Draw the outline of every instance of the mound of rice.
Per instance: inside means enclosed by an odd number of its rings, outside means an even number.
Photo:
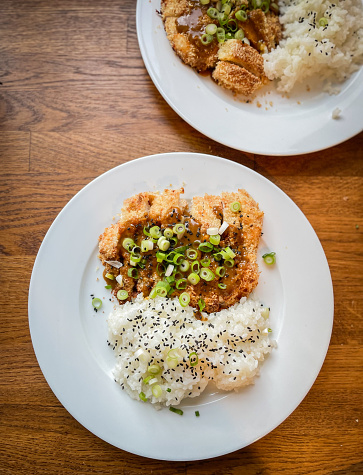
[[[108,318],[108,344],[112,346],[116,356],[116,365],[113,372],[115,380],[132,398],[138,399],[141,392],[157,407],[179,404],[184,398],[198,396],[212,379],[218,388],[224,390],[234,390],[252,383],[254,379],[259,373],[259,365],[277,344],[269,338],[268,324],[268,311],[258,302],[251,299],[242,298],[240,302],[229,308],[208,316],[208,321],[195,320],[192,307],[182,307],[177,299],[167,299],[159,297],[153,300],[146,300],[140,294],[135,300],[114,308]],[[156,377],[162,390],[160,397],[154,397],[150,384],[146,384],[142,381],[150,375],[148,369],[150,365],[160,365],[161,371]],[[177,348],[180,355],[179,364],[174,368],[170,368],[166,361],[169,350]],[[192,367],[189,355],[194,352],[198,354],[198,363]]]
[[[269,53],[263,55],[265,62],[265,73],[270,80],[279,79],[277,89],[282,92],[290,92],[295,84],[313,76],[317,77],[326,82],[324,89],[330,92],[339,92],[330,84],[342,82],[358,69],[363,62],[363,12],[361,0],[336,0],[332,1],[324,0],[279,0],[280,15],[280,21],[283,26],[283,38],[278,47]],[[320,18],[326,18],[327,26],[319,26]]]

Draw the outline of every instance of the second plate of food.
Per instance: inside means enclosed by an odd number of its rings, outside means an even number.
[[[279,188],[257,173],[236,163],[214,156],[186,153],[170,153],[138,159],[113,169],[94,180],[76,195],[61,212],[49,230],[39,251],[33,270],[29,294],[29,319],[32,341],[39,364],[48,383],[64,407],[86,428],[102,439],[124,450],[147,457],[170,460],[194,460],[218,456],[245,447],[276,428],[300,403],[310,389],[322,366],[330,340],[333,318],[333,293],[329,268],[321,245],[314,231],[300,210]],[[185,399],[176,407],[183,410],[182,416],[165,408],[157,411],[150,403],[132,399],[114,379],[116,359],[112,348],[125,332],[129,335],[134,317],[136,326],[145,324],[139,314],[128,319],[109,345],[107,319],[115,304],[102,276],[102,266],[98,257],[98,237],[110,223],[116,223],[124,200],[138,193],[162,191],[166,188],[184,188],[184,199],[191,200],[194,196],[213,195],[245,188],[264,212],[263,233],[257,253],[257,260],[261,273],[254,297],[270,308],[270,336],[277,344],[262,366],[260,376],[255,379],[255,383],[236,392],[217,389],[210,384],[199,397]],[[276,264],[267,266],[262,257],[268,251],[276,251]],[[104,305],[95,313],[91,302],[98,297]],[[56,271],[49,276],[49,262]]]
[[[140,49],[146,67],[156,87],[171,107],[187,122],[197,130],[214,140],[223,144],[242,151],[268,155],[294,155],[321,150],[337,144],[359,133],[363,127],[361,112],[363,105],[363,72],[362,68],[339,86],[340,90],[339,94],[330,95],[322,90],[322,85],[310,80],[298,86],[289,94],[277,93],[274,83],[259,89],[251,100],[238,96],[216,84],[210,76],[202,75],[183,63],[173,50],[167,38],[160,12],[161,4],[160,0],[151,0],[147,2],[141,0],[137,1],[137,30]]]

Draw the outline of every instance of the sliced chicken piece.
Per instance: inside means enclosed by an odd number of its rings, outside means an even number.
[[[263,85],[263,82],[256,76],[244,68],[232,63],[224,61],[219,61],[212,75],[213,78],[219,85],[236,93],[246,95],[246,96],[250,95]]]
[[[239,40],[231,39],[222,44],[219,50],[218,55],[219,60],[233,63],[244,68],[254,75],[260,78],[264,76],[264,61],[262,57],[255,49]]]

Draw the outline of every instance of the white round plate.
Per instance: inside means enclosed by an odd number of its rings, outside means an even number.
[[[173,460],[192,460],[209,458],[234,451],[254,442],[278,426],[299,404],[311,387],[323,363],[330,340],[333,318],[333,293],[329,268],[320,242],[304,215],[284,193],[261,175],[234,162],[208,155],[185,153],[169,153],[142,158],[119,166],[100,176],[78,193],[65,207],[51,226],[41,246],[33,270],[29,294],[29,319],[32,341],[39,364],[47,381],[60,402],[85,427],[99,437],[124,450],[150,458]],[[109,291],[104,288],[102,269],[97,257],[98,237],[117,215],[125,198],[139,192],[184,186],[186,199],[206,193],[216,193],[244,188],[257,200],[265,214],[262,240],[259,250],[260,280],[255,296],[271,308],[271,327],[278,346],[264,363],[255,384],[238,392],[226,393],[209,387],[199,398],[185,400],[181,406],[185,412],[182,417],[167,410],[156,411],[152,406],[130,398],[113,379],[114,354],[107,344],[107,316],[113,305],[109,300]],[[268,248],[277,253],[277,263],[272,267],[265,266],[261,257]],[[102,311],[94,312],[91,303],[91,293],[103,299]],[[199,410],[200,417],[195,417],[195,410]]]
[[[179,116],[197,130],[215,141],[236,149],[257,154],[274,155],[294,155],[318,151],[340,143],[359,133],[363,128],[363,67],[341,86],[341,92],[337,95],[327,95],[311,82],[309,91],[303,86],[287,98],[276,92],[273,85],[264,88],[257,94],[257,98],[250,103],[243,102],[229,91],[217,86],[211,78],[199,74],[180,60],[172,49],[166,36],[161,18],[155,10],[160,10],[160,0],[137,0],[137,30],[140,49],[146,67],[152,80],[163,97]],[[342,112],[338,119],[332,119],[332,113],[338,107]]]

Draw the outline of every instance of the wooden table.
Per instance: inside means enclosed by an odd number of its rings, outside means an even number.
[[[135,0],[2,0],[0,7],[0,97],[1,223],[0,228],[1,296],[0,358],[1,364],[0,397],[0,474],[142,474],[146,473],[175,474],[350,474],[363,472],[362,451],[362,267],[363,196],[362,190],[363,133],[327,151],[294,157],[273,157],[252,155],[227,148],[203,136],[178,117],[158,93],[143,65],[136,38]],[[335,292],[335,316],[333,334],[325,363],[312,389],[294,413],[270,434],[250,446],[223,457],[200,462],[176,463],[145,459],[120,450],[99,439],[84,428],[63,408],[48,386],[36,361],[29,332],[27,306],[28,286],[35,257],[48,228],[59,212],[78,191],[97,176],[115,166],[141,156],[170,151],[200,152],[218,155],[252,168],[272,181],[290,196],[305,214],[319,236],[329,261]]]

